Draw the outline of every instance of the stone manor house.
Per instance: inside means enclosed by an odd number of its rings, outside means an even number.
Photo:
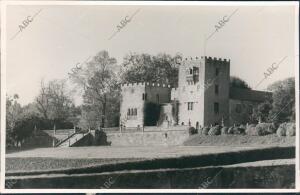
[[[128,128],[133,128],[146,126],[145,121],[148,117],[153,117],[153,115],[157,115],[155,123],[150,124],[154,126],[164,126],[168,127],[180,125],[188,125],[197,128],[205,126],[217,125],[215,124],[230,126],[236,124],[246,124],[250,119],[254,106],[264,101],[272,93],[240,88],[230,87],[230,60],[203,56],[200,58],[185,58],[181,63],[179,67],[178,84],[178,88],[173,88],[169,85],[160,83],[149,83],[151,82],[122,84],[122,97],[120,113],[120,126]],[[146,112],[146,106],[150,103],[159,107],[159,112]]]

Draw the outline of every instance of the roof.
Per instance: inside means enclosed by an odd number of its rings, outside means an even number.
[[[248,101],[262,102],[266,100],[267,98],[272,96],[272,92],[260,91],[248,89],[239,88],[235,87],[230,87],[230,90],[229,95],[230,99],[232,99]]]

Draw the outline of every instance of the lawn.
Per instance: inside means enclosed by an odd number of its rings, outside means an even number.
[[[279,137],[275,134],[271,134],[263,136],[240,135],[227,135],[211,136],[207,136],[196,134],[192,136],[189,139],[184,142],[184,145],[189,146],[235,146],[239,147],[244,146],[295,146],[296,137],[295,136],[291,137],[287,136],[281,137]]]

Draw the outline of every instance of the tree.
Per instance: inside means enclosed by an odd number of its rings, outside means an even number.
[[[69,72],[70,77],[83,91],[83,95],[84,105],[90,106],[89,112],[94,112],[101,118],[100,123],[102,127],[106,126],[110,126],[109,121],[110,118],[114,118],[114,115],[120,116],[119,115],[120,87],[118,77],[116,73],[117,69],[117,62],[115,58],[110,57],[107,51],[101,51],[89,62],[83,67],[78,68],[70,74]],[[113,113],[107,112],[108,107],[115,112]]]
[[[251,88],[247,83],[247,82],[243,80],[238,77],[234,76],[231,76],[230,79],[230,87],[234,87],[247,89],[251,89]]]
[[[41,81],[40,92],[38,96],[37,96],[35,100],[36,106],[38,110],[41,114],[45,120],[51,121],[55,124],[60,124],[64,126],[63,124],[68,118],[70,114],[70,109],[73,103],[69,93],[67,89],[66,80],[52,80],[45,84],[43,80]]]
[[[253,110],[252,119],[251,123],[257,123],[260,119],[263,122],[273,122],[269,120],[269,116],[270,112],[272,109],[272,97],[268,98],[263,102],[257,105]]]
[[[22,108],[20,104],[16,101],[20,98],[19,97],[16,93],[13,97],[9,96],[6,96],[6,141],[7,146],[10,146],[15,145],[16,139],[14,131],[17,122],[22,116]]]
[[[124,59],[122,71],[123,71],[122,78],[122,82],[126,82],[130,83],[137,82],[157,82],[170,84],[173,86],[178,86],[178,70],[179,62],[182,57],[180,53],[173,56],[166,54],[159,54],[155,56],[152,56],[148,54],[140,54],[132,53],[125,56]]]
[[[268,90],[273,92],[272,97],[273,100],[272,104],[272,108],[269,115],[269,120],[270,120],[276,123],[279,123],[291,121],[294,122],[295,120],[295,78],[287,78],[287,79],[280,81],[278,81],[272,84],[267,88]]]

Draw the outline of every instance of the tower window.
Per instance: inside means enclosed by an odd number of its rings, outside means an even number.
[[[189,69],[190,74],[193,74],[193,70],[191,69]]]
[[[158,95],[157,93],[156,98],[157,103],[159,103],[159,93]]]
[[[137,113],[137,108],[135,108],[134,110],[134,114],[136,117]]]
[[[193,110],[193,102],[188,102],[188,110]]]
[[[215,114],[219,114],[219,104],[220,103],[216,102],[214,104],[214,112]]]
[[[215,85],[215,94],[218,95],[219,91],[219,86],[217,85]]]
[[[127,114],[129,117],[130,115],[130,109],[128,109]]]
[[[216,76],[220,75],[219,74],[219,68],[216,68],[215,73]]]
[[[145,100],[145,94],[143,92],[142,96],[142,100]]]

